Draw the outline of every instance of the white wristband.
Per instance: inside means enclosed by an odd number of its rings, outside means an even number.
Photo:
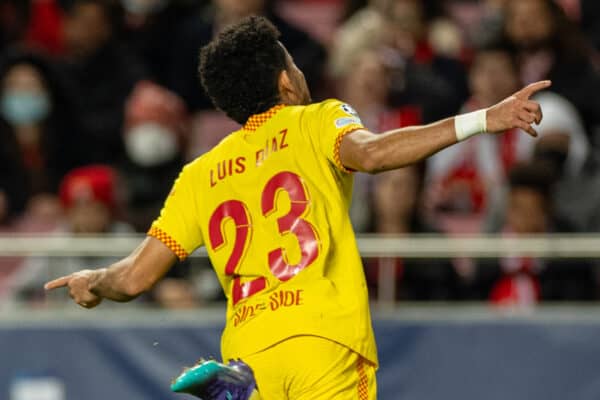
[[[486,132],[486,109],[482,109],[474,112],[456,116],[454,121],[455,123],[455,129],[457,140],[461,141],[465,140],[474,135]]]

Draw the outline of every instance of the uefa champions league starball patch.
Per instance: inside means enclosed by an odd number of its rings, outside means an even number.
[[[350,105],[346,104],[342,104],[341,107],[344,112],[354,117],[359,118],[358,114]]]
[[[349,117],[342,117],[335,120],[335,124],[336,128],[341,128],[348,125],[353,124],[362,124],[362,123],[358,114],[349,104],[343,104],[339,106],[345,113],[349,115]]]

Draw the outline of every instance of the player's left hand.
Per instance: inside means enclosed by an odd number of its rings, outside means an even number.
[[[539,124],[543,117],[542,111],[539,103],[530,99],[534,94],[551,86],[551,81],[546,80],[533,83],[525,87],[499,103],[491,107],[487,111],[487,132],[494,133],[501,133],[514,128],[518,128],[526,132],[536,138],[537,133],[531,124]]]
[[[68,287],[70,297],[79,305],[85,308],[91,308],[95,307],[101,303],[102,297],[96,295],[89,290],[90,282],[96,275],[98,271],[90,270],[82,270],[69,275],[58,278],[45,284],[44,288],[47,290],[52,290],[63,287]]]

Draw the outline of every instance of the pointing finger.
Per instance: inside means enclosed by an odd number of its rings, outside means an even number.
[[[68,276],[64,276],[56,279],[49,282],[44,285],[45,290],[51,290],[67,286],[69,281],[70,281],[71,277],[69,274]]]
[[[543,90],[551,86],[551,80],[545,80],[543,81],[539,81],[531,84],[522,89],[515,94],[516,97],[523,100],[527,100],[533,95],[539,91]]]

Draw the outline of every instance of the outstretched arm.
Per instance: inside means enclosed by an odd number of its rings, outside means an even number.
[[[513,128],[520,128],[534,137],[538,135],[531,124],[541,122],[542,112],[538,103],[529,99],[533,94],[550,86],[551,81],[540,81],[530,85],[492,107],[468,115],[449,118],[429,125],[404,128],[377,134],[361,129],[344,136],[340,146],[340,160],[345,167],[354,170],[371,173],[375,173],[403,167],[418,162],[447,147],[478,133],[500,133]]]
[[[176,260],[176,256],[168,247],[158,240],[152,237],[147,237],[130,255],[106,268],[94,270],[83,270],[48,282],[45,286],[46,291],[68,286],[70,295],[77,304],[87,308],[92,308],[98,305],[105,298],[116,301],[123,302],[130,301],[151,288],[158,280],[164,276]]]

